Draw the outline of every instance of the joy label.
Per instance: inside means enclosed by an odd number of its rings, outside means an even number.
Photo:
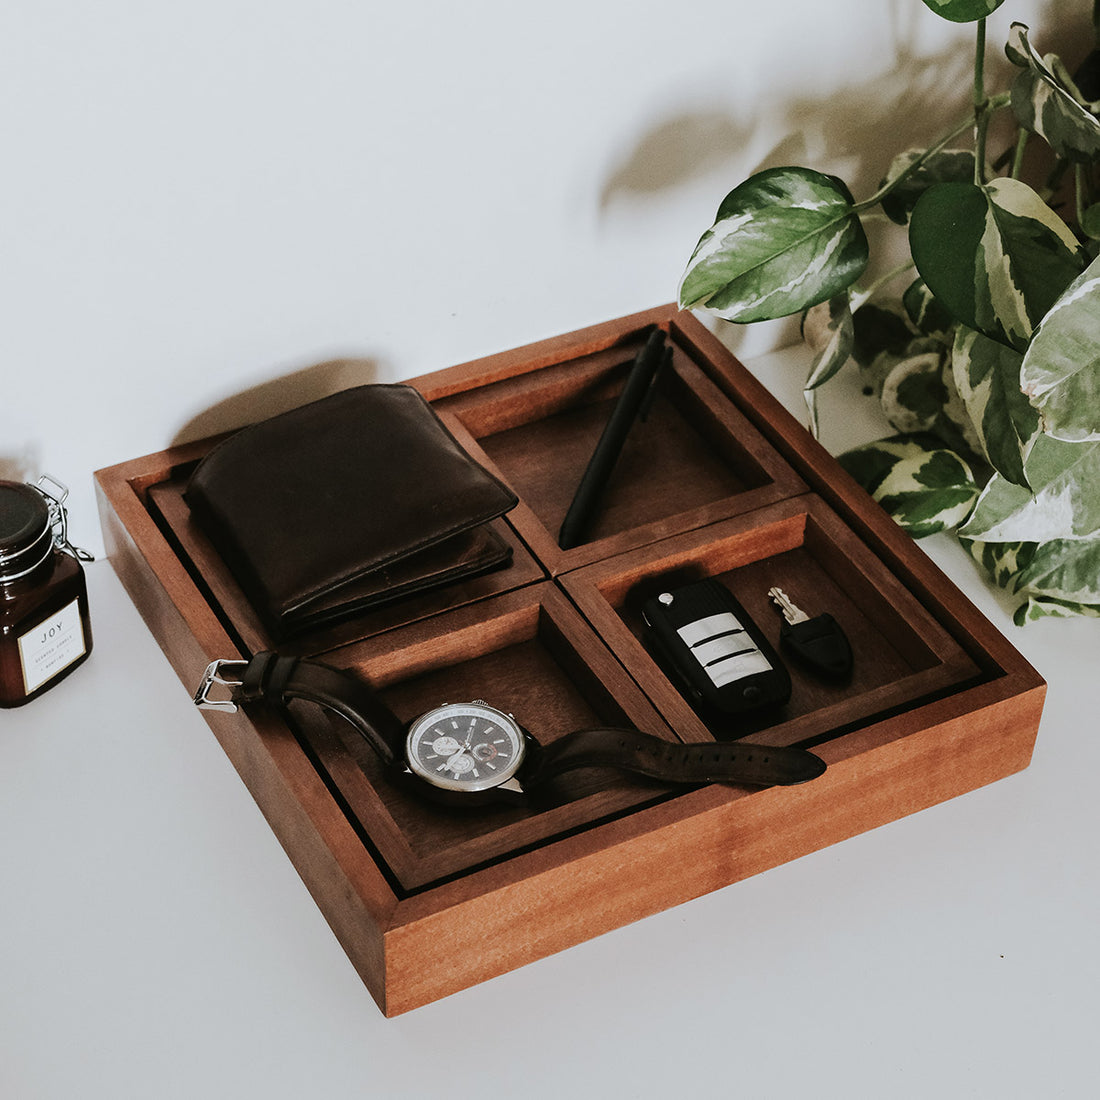
[[[26,693],[31,694],[86,653],[84,635],[78,602],[75,598],[70,604],[53,614],[20,637],[18,642]]]

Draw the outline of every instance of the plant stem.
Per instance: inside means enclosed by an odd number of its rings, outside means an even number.
[[[1085,165],[1081,163],[1074,164],[1075,174],[1076,212],[1077,226],[1084,231],[1085,215],[1091,199],[1089,183]]]
[[[869,300],[883,287],[891,282],[897,277],[915,268],[914,260],[909,259],[884,274],[871,283],[867,288],[853,291],[850,307],[853,313]]]
[[[856,204],[854,209],[857,213],[875,206],[901,183],[912,175],[930,158],[941,151],[960,134],[973,125],[973,117],[969,115],[924,151],[906,168],[867,199]],[[1009,98],[1007,94],[990,101],[991,108],[998,108],[1007,104]]]
[[[1024,154],[1029,138],[1029,132],[1021,127],[1018,133],[1014,156],[1010,174],[1013,179],[1019,179],[1021,173]]]
[[[986,95],[984,78],[986,43],[986,18],[977,22],[977,38],[975,56],[975,72],[973,92],[973,109],[971,114],[922,153],[896,177],[881,188],[868,199],[855,205],[856,213],[876,205],[902,182],[917,171],[926,161],[944,148],[961,133],[972,126],[975,131],[975,183],[980,186],[984,183],[987,133],[989,123],[993,114],[1010,103],[1010,92],[991,97]],[[1095,0],[1096,10],[1100,14],[1100,0]]]
[[[980,186],[985,182],[986,142],[990,114],[988,101],[985,90],[986,18],[981,18],[977,24],[973,95],[975,134],[975,171],[974,182]]]

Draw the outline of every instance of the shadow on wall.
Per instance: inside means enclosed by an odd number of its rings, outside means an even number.
[[[16,453],[0,454],[0,480],[4,480],[20,482],[32,482],[42,473],[41,466],[41,460],[36,449],[29,446],[22,453]]]
[[[670,190],[729,166],[729,179],[724,192],[713,197],[715,211],[726,192],[755,172],[771,167],[798,164],[841,175],[858,201],[874,193],[895,155],[911,147],[924,147],[964,117],[969,107],[973,77],[972,28],[963,28],[961,41],[931,56],[917,56],[910,50],[920,21],[930,15],[917,0],[892,4],[893,64],[885,68],[880,57],[867,58],[871,76],[829,93],[828,97],[803,96],[769,104],[747,103],[744,119],[714,110],[686,113],[662,120],[640,138],[608,179],[599,197],[602,212],[620,197]],[[1056,52],[1074,69],[1092,43],[1091,2],[1076,0],[1075,11],[1066,15],[1066,0],[1049,0],[1032,30],[1031,39],[1041,53]],[[987,88],[1007,88],[1014,72],[992,30],[987,47]],[[755,164],[745,165],[741,157],[763,130],[787,135]]]
[[[230,431],[320,399],[347,388],[374,382],[380,375],[379,365],[375,360],[360,358],[339,358],[322,362],[287,373],[225,398],[187,421],[173,437],[173,446]]]

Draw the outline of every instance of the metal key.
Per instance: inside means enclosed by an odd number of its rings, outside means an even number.
[[[777,587],[769,588],[768,594],[780,608],[788,625],[809,620],[809,616],[792,602],[783,590]]]
[[[844,679],[852,672],[853,658],[850,644],[842,629],[831,614],[824,613],[811,617],[791,601],[784,591],[777,587],[771,587],[768,594],[780,609],[784,617],[780,635],[781,645],[788,650],[804,665],[823,676],[835,680]]]

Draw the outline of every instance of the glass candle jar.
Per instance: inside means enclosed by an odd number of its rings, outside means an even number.
[[[26,704],[68,675],[91,654],[92,642],[85,578],[81,562],[89,557],[69,544],[65,530],[64,487],[43,477],[38,487],[0,479],[0,707],[10,708]],[[60,496],[41,486],[47,481],[63,491]]]

